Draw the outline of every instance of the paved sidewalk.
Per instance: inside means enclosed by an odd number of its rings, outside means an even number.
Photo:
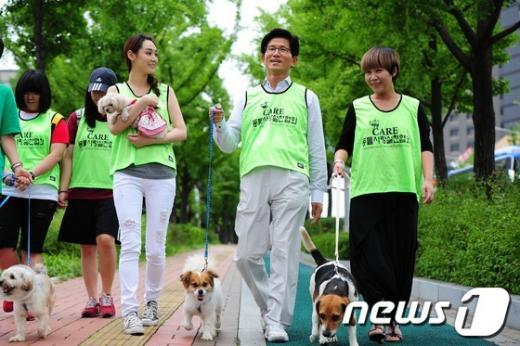
[[[97,318],[85,319],[80,317],[81,310],[87,300],[82,278],[72,279],[57,285],[57,301],[52,315],[50,324],[52,332],[45,340],[39,340],[36,332],[37,322],[27,322],[27,341],[16,345],[177,345],[192,345],[196,339],[198,322],[194,323],[194,329],[189,332],[182,330],[179,326],[182,310],[181,305],[184,298],[184,293],[179,280],[180,271],[187,256],[194,253],[203,254],[203,250],[199,250],[167,258],[166,269],[164,279],[164,288],[159,299],[160,311],[160,325],[155,327],[146,327],[144,336],[130,336],[123,334],[119,302],[119,279],[116,274],[113,291],[117,312],[117,318],[107,319]],[[232,268],[232,258],[235,247],[231,245],[218,245],[210,247],[209,251],[211,256],[215,258],[218,273],[223,280],[226,299],[226,309],[232,309],[236,301],[236,296],[230,296],[234,285],[239,279],[238,273]],[[14,315],[0,311],[0,345],[7,345],[9,338],[15,334]],[[227,333],[224,329],[222,335],[229,335],[230,340],[234,340],[237,332],[230,329]],[[238,314],[225,312],[225,321]],[[139,297],[143,297],[143,283],[141,279],[141,288],[138,293]],[[144,267],[141,265],[140,276],[144,277]],[[234,345],[233,341],[221,345]]]
[[[202,254],[202,250],[181,254],[168,258],[165,275],[165,285],[160,298],[160,325],[153,327],[146,327],[144,336],[130,336],[123,334],[119,302],[119,278],[115,279],[114,296],[118,313],[117,318],[107,319],[96,318],[88,319],[80,319],[80,312],[86,299],[82,278],[70,280],[57,285],[57,302],[51,320],[52,333],[44,340],[38,340],[36,333],[36,322],[28,322],[27,342],[17,345],[143,345],[164,346],[168,345],[221,346],[266,346],[260,323],[260,313],[248,289],[243,282],[232,260],[235,248],[231,245],[210,246],[209,253],[215,258],[217,270],[223,284],[223,293],[224,303],[222,315],[222,327],[217,339],[211,342],[201,340],[198,332],[201,320],[194,316],[194,328],[189,332],[180,327],[184,294],[179,279],[180,271],[187,256],[194,253]],[[289,345],[313,345],[307,340],[310,329],[310,299],[308,291],[308,281],[313,265],[304,257],[303,262],[309,265],[300,265],[300,275],[294,323],[288,330],[291,339]],[[406,336],[401,345],[480,345],[487,344],[485,340],[477,340],[463,339],[449,331],[451,327],[447,326],[428,332],[428,326],[412,327],[407,326]],[[8,338],[14,335],[14,316],[0,311],[0,346],[8,344]],[[520,332],[506,328],[497,337],[487,340],[499,345],[520,345]],[[358,340],[361,345],[376,345],[366,338],[367,326],[358,326]],[[339,345],[347,345],[344,327],[342,328]],[[448,322],[453,324],[453,315],[448,313]],[[144,276],[144,267],[139,273]],[[143,296],[142,287],[138,296]]]

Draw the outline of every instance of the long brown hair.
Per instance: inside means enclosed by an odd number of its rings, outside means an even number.
[[[124,45],[123,50],[123,58],[126,62],[129,73],[132,67],[132,62],[128,57],[127,52],[130,50],[136,54],[137,54],[139,50],[142,46],[144,41],[150,41],[155,44],[152,37],[142,34],[138,34],[128,38]],[[158,86],[158,81],[153,74],[148,74],[147,81],[150,85],[154,93],[159,97],[160,93]]]

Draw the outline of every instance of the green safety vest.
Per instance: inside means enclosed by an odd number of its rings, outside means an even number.
[[[20,160],[24,164],[24,168],[28,171],[32,171],[50,152],[52,131],[53,125],[57,125],[63,118],[59,113],[49,109],[47,112],[38,114],[34,119],[28,120],[20,119],[21,133],[15,136],[16,145]],[[58,189],[60,177],[60,170],[57,163],[52,169],[41,175],[36,177],[33,184],[38,185],[42,185],[46,184]],[[5,169],[9,169],[8,164]]]
[[[78,118],[78,127],[73,150],[72,165],[72,172],[70,188],[91,188],[112,189],[112,178],[110,171],[112,165],[111,158],[111,154],[114,135],[109,131],[107,122],[100,121],[96,120],[96,127],[90,128],[85,120],[84,109],[80,109],[75,112]]]
[[[417,117],[419,103],[417,99],[402,94],[402,98],[396,109],[386,112],[377,109],[368,96],[357,99],[353,102],[356,118],[355,139],[352,160],[351,181],[352,185],[351,198],[361,195],[373,193],[396,192],[407,192],[416,193],[418,200],[421,196],[423,176],[422,174],[420,134],[418,126]]]
[[[247,91],[247,103],[242,116],[240,167],[240,175],[244,176],[256,168],[264,166],[273,166],[296,171],[309,176],[309,154],[307,138],[308,130],[308,114],[306,100],[306,88],[293,82],[286,91],[279,93],[266,92],[261,85]]]
[[[137,133],[136,129],[129,127],[114,137],[112,155],[112,162],[111,175],[116,171],[124,169],[132,165],[141,165],[149,163],[158,163],[176,169],[176,162],[172,143],[149,145],[137,148],[127,139],[127,135],[132,133]],[[165,84],[159,84],[160,93],[157,111],[163,118],[166,121],[168,130],[172,128],[168,110],[167,100],[168,86]],[[125,82],[116,84],[120,94],[133,98],[138,98],[131,90]]]

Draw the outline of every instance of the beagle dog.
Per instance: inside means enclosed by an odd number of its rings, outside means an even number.
[[[300,232],[302,236],[303,245],[313,258],[317,265],[311,277],[309,288],[313,303],[312,326],[312,333],[310,336],[310,342],[316,342],[319,338],[320,345],[337,341],[336,333],[343,320],[347,305],[354,301],[358,301],[358,293],[356,287],[354,278],[345,266],[326,259],[315,246],[305,228],[301,227]],[[356,322],[353,314],[348,325],[349,342],[350,346],[358,346],[356,331]]]

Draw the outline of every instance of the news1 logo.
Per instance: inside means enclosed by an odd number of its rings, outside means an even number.
[[[463,305],[458,308],[455,320],[455,328],[458,333],[463,336],[480,337],[490,337],[501,331],[506,321],[510,303],[510,297],[507,291],[501,288],[475,288],[470,290],[462,297],[461,302]],[[419,325],[426,322],[432,325],[444,324],[447,320],[443,309],[449,309],[452,304],[448,301],[439,301],[434,304],[429,301],[425,301],[419,314],[418,315],[419,305],[418,301],[413,301],[408,304],[409,309],[407,316],[405,310],[407,305],[406,302],[399,302],[396,307],[393,302],[387,301],[382,301],[375,303],[371,310],[366,302],[362,301],[356,301],[349,304],[345,312],[343,323],[348,324],[351,316],[355,309],[359,308],[358,324],[365,324],[370,309],[370,314],[369,319],[372,324],[390,324],[390,318],[381,316],[387,316],[397,308],[395,315],[396,322],[402,325],[410,324]],[[468,303],[475,297],[479,297],[478,298],[473,316],[470,326],[465,326],[468,316],[468,307],[463,304]],[[433,306],[435,313],[435,317],[429,317]]]

